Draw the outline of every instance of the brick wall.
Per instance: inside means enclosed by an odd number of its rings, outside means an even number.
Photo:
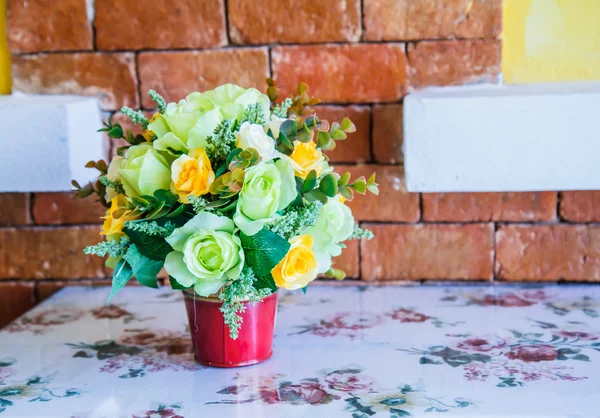
[[[357,218],[376,233],[375,240],[350,244],[338,264],[352,278],[367,281],[400,280],[494,280],[595,281],[600,279],[600,227],[600,192],[577,192],[430,194],[407,193],[403,180],[402,133],[402,97],[408,92],[434,85],[452,85],[497,81],[500,67],[501,0],[314,0],[306,3],[289,0],[94,0],[95,11],[88,11],[85,0],[8,0],[8,37],[13,56],[14,89],[34,93],[67,93],[100,96],[102,108],[121,122],[123,116],[115,111],[124,105],[149,110],[153,105],[144,94],[153,87],[169,100],[177,100],[190,91],[209,89],[227,81],[263,89],[265,76],[274,76],[284,91],[305,80],[325,104],[318,110],[326,119],[349,115],[359,130],[331,155],[334,162],[356,175],[377,171],[383,197],[356,199],[351,205]],[[99,258],[82,256],[82,247],[97,242],[102,209],[91,201],[73,201],[68,193],[38,193],[30,194],[0,194],[0,326],[66,284],[106,284],[107,271]]]

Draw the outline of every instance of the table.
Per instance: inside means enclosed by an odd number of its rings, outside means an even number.
[[[327,417],[369,418],[374,417],[599,417],[600,381],[600,286],[582,285],[560,286],[470,286],[311,287],[306,295],[281,291],[273,357],[263,364],[239,369],[217,369],[200,366],[193,361],[182,294],[168,289],[156,290],[128,286],[105,307],[108,288],[66,288],[0,331],[0,417],[118,418]]]

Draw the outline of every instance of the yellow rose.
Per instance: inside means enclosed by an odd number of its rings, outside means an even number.
[[[317,262],[312,248],[314,242],[312,236],[308,235],[303,235],[292,238],[290,241],[291,246],[285,257],[275,266],[271,272],[277,286],[290,290],[303,288],[316,278],[317,274]]]
[[[114,212],[119,209],[118,203],[120,196],[115,196],[111,201],[111,207],[107,210],[105,218],[103,217],[104,220],[102,228],[101,235],[107,236],[107,239],[117,239],[125,235],[122,231],[124,226],[125,222],[138,218],[130,215],[130,212],[127,212],[118,218],[114,218]]]
[[[203,147],[199,147],[190,151],[188,155],[182,155],[173,162],[172,167],[172,175],[173,187],[179,196],[179,200],[183,203],[189,203],[188,195],[201,196],[209,192],[209,189],[215,178],[215,175],[212,169],[210,161]]]
[[[294,150],[290,156],[294,170],[296,176],[304,179],[311,170],[316,170],[317,176],[321,175],[323,168],[324,158],[321,150],[317,149],[315,141],[310,141],[306,143],[296,142]]]

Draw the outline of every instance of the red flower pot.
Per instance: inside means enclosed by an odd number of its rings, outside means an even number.
[[[271,357],[277,302],[277,292],[269,296],[260,303],[246,303],[246,311],[241,314],[243,321],[237,340],[231,339],[229,330],[225,323],[220,309],[222,302],[216,297],[205,298],[191,292],[184,291],[184,296],[196,361],[202,364],[215,367],[237,367],[251,365],[265,361]]]

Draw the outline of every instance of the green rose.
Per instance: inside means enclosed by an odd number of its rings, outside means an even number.
[[[228,281],[237,279],[244,265],[244,254],[240,240],[237,236],[233,235],[235,227],[231,219],[206,212],[201,212],[181,227],[174,230],[172,234],[166,239],[174,250],[167,255],[164,266],[166,271],[181,285],[185,287],[192,287],[200,295],[206,297],[219,291]]]
[[[155,149],[163,151],[173,150],[186,152],[190,149],[201,147],[205,148],[207,144],[206,139],[213,134],[216,127],[225,119],[241,119],[247,106],[259,102],[262,106],[267,121],[270,114],[270,102],[267,96],[254,88],[246,89],[233,84],[226,84],[204,93],[192,93],[178,103],[169,103],[164,114],[157,116],[148,127],[159,137],[154,143]]]
[[[130,147],[125,154],[124,158],[120,162],[118,170],[123,186],[127,195],[131,197],[142,195],[152,195],[156,190],[161,189],[169,190],[171,181],[171,173],[168,162],[155,150],[150,143],[142,143],[142,144]]]
[[[313,236],[314,240],[313,249],[319,265],[318,269],[320,273],[327,271],[331,266],[331,257],[335,257],[341,254],[342,247],[338,244],[348,239],[352,234],[355,222],[351,210],[337,199],[330,199],[326,204],[321,207],[317,220],[314,226],[307,228],[304,233]]]
[[[260,231],[265,223],[273,219],[277,212],[283,210],[296,198],[297,194],[293,169],[287,158],[273,163],[262,163],[247,169],[233,219],[237,227],[246,235],[253,235]]]

